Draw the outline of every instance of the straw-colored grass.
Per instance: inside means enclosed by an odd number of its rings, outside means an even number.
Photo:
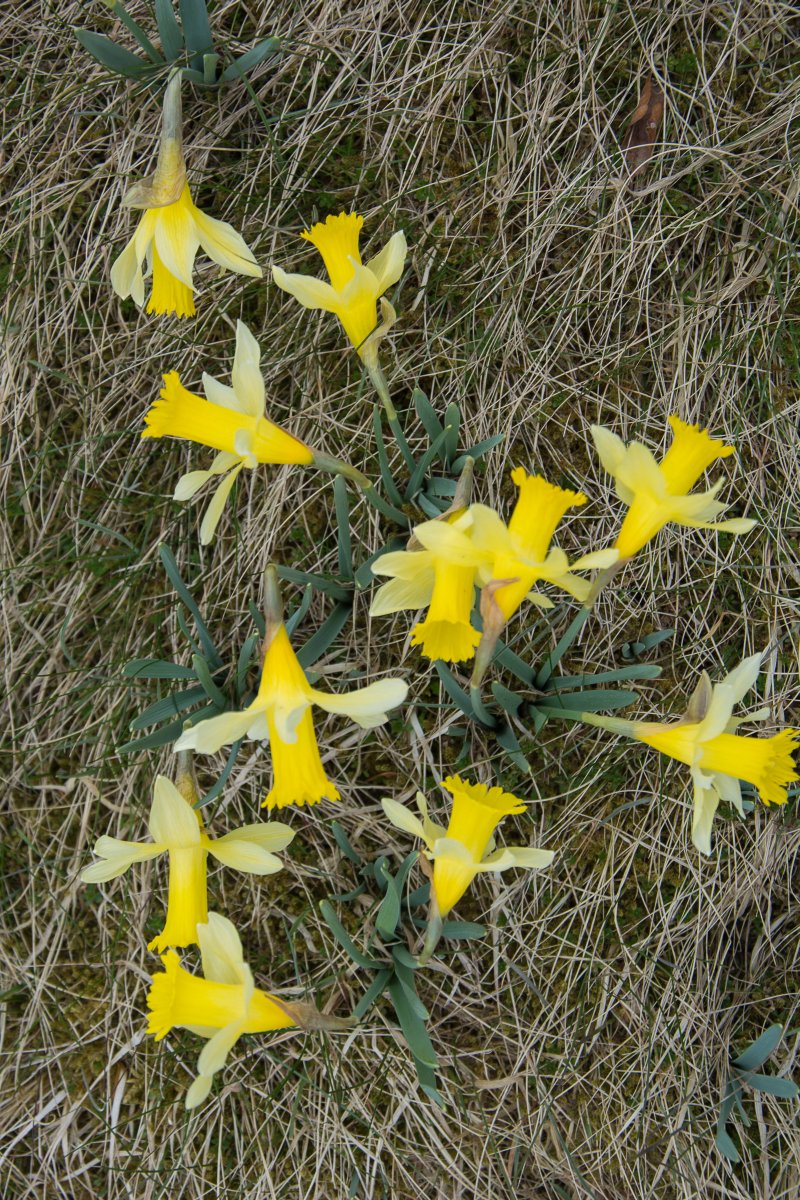
[[[712,1140],[727,1058],[776,1020],[790,1031],[766,1070],[798,1076],[798,801],[739,820],[723,809],[709,860],[691,847],[688,772],[596,730],[551,723],[525,747],[535,770],[528,780],[476,736],[473,774],[516,786],[531,806],[506,836],[557,850],[552,870],[482,878],[459,911],[490,926],[487,940],[444,955],[423,977],[445,1110],[420,1098],[407,1049],[384,1008],[351,1035],[251,1037],[239,1043],[205,1107],[188,1116],[181,1105],[201,1044],[186,1032],[157,1045],[143,1033],[147,978],[156,961],[144,948],[164,911],[164,864],[144,864],[116,883],[88,889],[77,878],[101,832],[140,838],[155,772],[173,769],[167,751],[119,755],[131,718],[160,692],[122,679],[125,661],[148,655],[189,659],[157,548],[172,546],[221,646],[238,654],[267,561],[335,571],[333,497],[326,477],[279,467],[244,474],[212,548],[198,547],[198,509],[170,499],[178,475],[209,460],[199,447],[139,441],[142,416],[168,368],[195,386],[203,370],[227,376],[238,316],[260,337],[271,413],[314,443],[374,472],[370,394],[333,318],[306,312],[272,285],[202,268],[196,321],[153,320],[112,296],[107,275],[135,219],[118,204],[130,181],[152,169],[158,98],[110,77],[78,50],[70,26],[118,27],[103,5],[3,5],[3,64],[3,649],[6,812],[2,837],[2,1018],[0,1192],[10,1200],[435,1198],[791,1200],[800,1190],[796,1104],[748,1093],[752,1128],[734,1127],[742,1164],[722,1160]],[[672,411],[734,442],[739,455],[720,465],[732,511],[758,517],[761,527],[742,539],[669,529],[625,571],[568,660],[569,670],[613,668],[625,642],[670,625],[678,635],[654,655],[665,675],[640,689],[639,716],[678,711],[700,669],[718,677],[744,655],[773,646],[759,689],[774,729],[798,719],[798,444],[796,8],[791,4],[559,2],[240,4],[222,0],[212,16],[221,39],[242,46],[277,31],[288,52],[252,77],[257,104],[241,84],[218,95],[185,89],[186,149],[197,203],[240,228],[262,263],[316,272],[315,253],[296,236],[314,217],[354,206],[364,214],[367,250],[403,227],[412,253],[396,298],[400,321],[383,351],[394,397],[417,444],[409,391],[418,382],[440,412],[458,400],[472,442],[502,430],[508,438],[478,473],[476,498],[509,507],[509,466],[520,463],[591,496],[561,535],[571,554],[609,543],[621,509],[589,446],[588,425],[596,420],[662,449]],[[319,917],[318,900],[351,885],[329,828],[335,814],[364,853],[407,853],[411,842],[385,825],[378,800],[425,789],[440,812],[459,719],[407,640],[411,615],[368,620],[368,596],[321,666],[332,688],[345,670],[403,671],[420,707],[367,737],[337,717],[319,725],[324,759],[343,790],[342,804],[289,814],[298,832],[285,872],[261,883],[220,868],[210,879],[214,907],[235,919],[259,981],[346,1014],[366,986]],[[635,188],[626,183],[618,144],[650,71],[666,92],[663,139]],[[213,828],[255,820],[269,777],[267,751],[245,743]],[[359,561],[377,549],[389,527],[354,498],[354,540]],[[513,624],[516,650],[553,639],[544,618],[527,609]],[[309,636],[330,607],[319,596],[301,630]],[[572,608],[558,604],[552,631],[563,630]],[[221,759],[200,764],[205,786]]]

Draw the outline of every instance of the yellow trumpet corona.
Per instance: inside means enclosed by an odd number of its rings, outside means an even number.
[[[734,448],[711,436],[697,426],[686,424],[676,416],[670,416],[669,422],[673,432],[673,441],[662,462],[658,463],[650,450],[636,441],[627,444],[605,427],[592,426],[591,431],[602,466],[613,476],[617,493],[628,509],[615,544],[621,558],[626,559],[637,553],[669,522],[694,528],[715,529],[736,534],[747,532],[757,523],[753,519],[736,518],[718,522],[712,521],[727,507],[715,498],[724,483],[722,477],[707,491],[690,495],[690,490],[708,467],[716,460],[734,455]]]
[[[291,645],[284,625],[280,623],[269,632],[258,694],[252,704],[242,712],[226,713],[209,719],[184,732],[175,744],[175,750],[193,749],[201,753],[212,753],[242,737],[270,740],[274,783],[262,804],[269,808],[317,803],[324,798],[339,800],[340,793],[327,777],[321,761],[310,708],[315,705],[328,712],[346,715],[363,728],[371,728],[386,722],[388,711],[404,702],[408,686],[398,678],[387,678],[345,694],[331,695],[310,685]]]
[[[713,819],[721,798],[731,804],[743,815],[740,781],[751,783],[765,805],[787,803],[787,785],[799,779],[794,759],[800,738],[800,730],[788,729],[767,738],[735,735],[738,726],[747,720],[758,720],[767,717],[770,710],[762,709],[749,718],[733,718],[732,709],[754,684],[760,671],[762,656],[758,653],[745,660],[714,687],[704,672],[683,719],[671,724],[636,721],[585,713],[580,718],[586,722],[633,738],[690,767],[694,786],[693,843],[704,854],[710,854]]]
[[[204,977],[195,976],[181,966],[178,954],[172,949],[162,956],[163,972],[153,975],[148,995],[148,1030],[158,1042],[176,1027],[186,1028],[208,1040],[198,1060],[198,1074],[187,1092],[185,1104],[189,1110],[200,1104],[209,1095],[214,1074],[222,1068],[232,1047],[242,1034],[291,1028],[298,1024],[290,1010],[273,996],[255,987],[251,970],[245,962],[238,933],[230,921],[214,912],[197,927]]]
[[[403,805],[389,798],[383,798],[382,805],[386,815],[393,825],[420,838],[426,847],[426,856],[433,861],[433,889],[439,916],[445,917],[466,892],[477,874],[492,871],[500,872],[512,867],[537,869],[549,866],[555,856],[553,852],[531,847],[505,847],[494,851],[494,832],[504,816],[526,812],[526,806],[519,798],[501,789],[451,776],[442,782],[442,787],[452,795],[451,817],[446,829],[430,820],[425,797],[420,791],[416,798],[421,820]]]
[[[170,946],[184,947],[197,942],[197,925],[207,920],[206,868],[209,853],[224,865],[252,874],[265,875],[281,870],[283,864],[274,852],[285,849],[295,834],[287,825],[276,822],[248,825],[213,840],[205,832],[199,812],[191,806],[168,778],[158,775],[155,781],[148,826],[153,843],[141,843],[105,836],[96,841],[94,852],[100,860],[84,870],[80,877],[84,883],[106,882],[121,875],[134,863],[148,860],[164,854],[169,854],[169,880],[167,913],[164,929],[149,944],[150,949],[163,950]]]
[[[273,280],[283,290],[292,295],[306,308],[324,310],[335,314],[339,319],[349,339],[365,362],[374,354],[369,335],[377,328],[376,306],[378,299],[401,277],[407,252],[406,238],[402,231],[395,233],[381,252],[364,265],[359,251],[359,237],[364,218],[355,213],[342,213],[328,217],[302,233],[302,237],[313,244],[323,259],[330,282],[301,274],[289,274],[277,266],[272,267]]]
[[[231,386],[224,385],[208,373],[202,374],[206,399],[186,390],[175,371],[163,376],[164,388],[146,414],[142,438],[174,437],[207,446],[218,452],[209,469],[189,472],[178,481],[174,494],[175,500],[190,500],[204,484],[214,477],[223,476],[209,503],[200,528],[200,542],[207,545],[213,538],[223,510],[236,478],[243,468],[253,469],[260,463],[311,465],[320,457],[311,447],[265,417],[265,390],[260,368],[260,347],[244,323],[238,320]]]

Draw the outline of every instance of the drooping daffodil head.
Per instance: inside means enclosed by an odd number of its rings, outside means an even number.
[[[614,478],[616,493],[629,508],[615,542],[621,558],[626,559],[637,553],[666,525],[670,522],[693,528],[714,529],[736,534],[747,532],[757,523],[753,519],[735,518],[719,522],[712,520],[727,508],[715,498],[725,481],[721,478],[707,491],[695,493],[689,491],[709,466],[717,460],[734,455],[734,449],[694,425],[686,424],[676,416],[670,416],[669,422],[673,432],[672,443],[660,465],[649,448],[634,440],[627,445],[613,432],[601,426],[591,426],[592,436],[602,465]]]
[[[109,835],[97,839],[94,852],[100,860],[84,870],[80,877],[84,883],[101,883],[121,876],[132,864],[167,854],[169,858],[168,906],[164,929],[149,944],[150,949],[163,950],[170,946],[184,947],[197,942],[197,924],[207,920],[207,859],[209,854],[227,867],[258,875],[267,875],[280,870],[283,864],[276,854],[291,842],[295,832],[280,822],[265,822],[244,826],[217,838],[210,838],[204,828],[200,814],[167,777],[158,775],[155,781],[148,825],[153,842],[125,841]]]
[[[111,267],[111,281],[115,292],[123,299],[129,296],[141,307],[145,298],[143,263],[147,261],[152,270],[152,291],[146,312],[187,317],[195,315],[193,268],[197,250],[201,245],[208,257],[222,268],[253,277],[261,277],[262,271],[240,234],[227,223],[208,216],[194,205],[188,185],[182,147],[180,87],[180,73],[175,73],[167,88],[157,169],[152,176],[133,186],[125,196],[123,205],[145,210],[133,236]]]
[[[206,399],[187,390],[175,371],[164,375],[164,388],[145,416],[144,438],[174,437],[207,446],[218,452],[209,469],[187,472],[177,483],[173,497],[180,501],[190,500],[204,484],[214,477],[222,477],[207,507],[200,529],[201,544],[207,544],[212,540],[227,499],[239,472],[244,468],[253,469],[260,464],[314,465],[316,452],[301,440],[265,417],[265,389],[260,367],[260,347],[244,322],[238,321],[231,387],[205,372],[202,377]]]
[[[175,744],[175,750],[193,749],[201,753],[214,753],[222,747],[244,737],[269,741],[273,768],[273,783],[263,803],[268,808],[318,803],[322,799],[338,800],[341,794],[327,776],[320,757],[311,710],[314,705],[328,712],[345,715],[366,730],[385,723],[390,710],[403,703],[408,692],[407,684],[399,678],[387,678],[346,693],[334,695],[310,685],[291,645],[285,626],[280,623],[268,630],[260,684],[256,698],[245,710],[213,717],[184,732]]]
[[[756,654],[746,659],[713,688],[707,674],[703,674],[684,715],[679,721],[666,724],[582,714],[587,722],[631,737],[690,767],[694,790],[692,841],[701,854],[710,855],[712,823],[721,799],[744,815],[741,792],[741,780],[752,785],[765,805],[787,803],[787,785],[798,780],[795,758],[800,740],[800,730],[786,729],[770,737],[738,736],[736,731],[741,723],[768,718],[769,709],[763,708],[748,717],[732,717],[733,708],[754,685],[761,669],[762,655]]]
[[[375,353],[373,342],[369,339],[377,324],[376,302],[401,277],[407,252],[406,238],[402,231],[395,233],[380,252],[363,265],[359,248],[359,238],[364,218],[355,213],[342,213],[328,217],[300,235],[312,243],[321,255],[329,277],[329,282],[301,274],[289,274],[277,266],[272,267],[273,280],[280,288],[293,296],[308,309],[321,309],[335,314],[339,319],[350,341],[365,362]]]
[[[198,925],[198,939],[201,951],[203,976],[195,975],[183,968],[178,953],[170,949],[162,957],[163,971],[153,975],[147,998],[149,1012],[147,1030],[158,1042],[175,1027],[185,1028],[208,1040],[198,1059],[198,1074],[187,1093],[185,1104],[188,1109],[196,1107],[208,1096],[215,1073],[222,1068],[234,1044],[242,1034],[287,1029],[299,1024],[291,1006],[256,987],[250,967],[244,960],[240,938],[232,923],[220,914],[210,913],[206,922]]]
[[[449,515],[446,519],[426,521],[414,528],[411,543],[416,548],[384,554],[372,564],[372,574],[390,577],[390,581],[377,589],[370,608],[370,616],[380,616],[406,609],[414,610],[428,606],[427,615],[412,629],[411,644],[420,646],[424,657],[452,662],[466,661],[472,658],[481,635],[471,624],[477,572],[488,560],[489,552],[475,544],[472,537],[473,521],[471,510],[461,510]]]
[[[426,857],[433,862],[432,890],[440,918],[445,917],[466,892],[477,874],[485,872],[500,872],[512,867],[535,869],[549,866],[555,856],[553,852],[531,847],[494,848],[495,829],[506,815],[524,813],[527,806],[515,796],[501,789],[451,776],[442,782],[442,787],[452,795],[451,815],[446,829],[430,820],[426,799],[420,791],[416,797],[420,818],[394,799],[384,798],[382,804],[387,817],[397,827],[420,838],[424,844]]]
[[[586,495],[550,483],[540,475],[530,476],[523,467],[512,470],[512,480],[519,490],[518,498],[507,526],[494,510],[484,505],[474,504],[469,508],[473,519],[473,541],[486,557],[480,571],[482,585],[504,580],[509,582],[493,589],[493,597],[506,621],[513,615],[526,598],[544,608],[552,607],[552,600],[530,590],[537,581],[548,582],[568,592],[581,601],[586,600],[590,585],[572,572],[609,566],[619,558],[618,552],[610,549],[595,551],[579,558],[571,564],[563,550],[550,546],[558,525],[569,508],[585,505]]]

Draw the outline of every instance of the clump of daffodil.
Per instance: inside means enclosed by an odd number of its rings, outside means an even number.
[[[192,749],[208,755],[243,737],[269,741],[273,768],[273,784],[262,805],[270,808],[317,803],[323,799],[338,800],[341,794],[328,778],[322,765],[313,724],[311,708],[317,706],[330,713],[344,714],[364,729],[380,726],[387,720],[388,711],[403,703],[408,692],[407,683],[397,678],[387,678],[345,694],[332,695],[310,685],[293,649],[280,614],[280,602],[274,568],[268,568],[264,575],[267,597],[267,625],[261,681],[256,698],[244,711],[221,714],[201,722],[181,735],[175,745],[176,750]]]
[[[207,922],[200,924],[197,930],[202,959],[203,977],[192,974],[181,966],[179,955],[172,949],[162,956],[164,971],[153,975],[148,995],[148,1032],[160,1041],[175,1027],[185,1028],[208,1040],[198,1059],[198,1074],[187,1092],[185,1104],[188,1109],[196,1107],[208,1096],[215,1073],[222,1068],[234,1044],[242,1034],[264,1032],[295,1027],[312,1028],[344,1028],[351,1022],[318,1014],[312,1006],[298,1002],[287,1003],[255,987],[252,971],[244,960],[240,938],[233,924],[219,914],[209,913]]]
[[[458,662],[472,659],[481,635],[471,624],[476,579],[479,568],[487,561],[487,552],[476,545],[473,539],[473,519],[470,509],[450,512],[445,518],[425,522],[415,527],[407,549],[382,555],[371,567],[374,575],[390,576],[390,581],[378,588],[370,608],[370,616],[380,616],[406,609],[416,610],[427,605],[428,611],[423,621],[413,627],[410,644],[420,646],[424,656],[449,662]]]
[[[254,277],[261,277],[262,271],[242,237],[229,224],[204,214],[193,203],[187,180],[182,146],[181,77],[178,71],[171,79],[166,89],[158,163],[153,175],[133,186],[122,200],[125,206],[145,211],[133,236],[112,266],[111,281],[115,291],[123,300],[129,296],[141,307],[144,303],[145,293],[142,265],[146,258],[152,270],[152,291],[146,312],[187,317],[195,315],[193,272],[194,260],[199,246],[222,268]]]
[[[442,782],[442,787],[452,795],[451,815],[446,829],[429,819],[426,799],[420,791],[416,798],[422,820],[398,802],[386,797],[382,801],[384,812],[393,825],[420,838],[425,845],[425,857],[433,862],[432,883],[432,909],[425,949],[419,962],[425,961],[434,949],[441,931],[441,922],[468,889],[477,874],[485,872],[500,872],[512,867],[535,869],[549,866],[555,856],[553,852],[531,847],[506,847],[495,850],[494,833],[504,816],[526,812],[527,807],[519,798],[501,789],[451,776]]]
[[[673,441],[662,462],[658,463],[650,450],[642,444],[634,441],[627,445],[616,435],[604,427],[592,426],[591,431],[602,466],[614,477],[617,495],[629,507],[615,543],[621,560],[628,559],[639,551],[666,525],[672,522],[693,528],[714,529],[737,534],[748,532],[756,523],[753,519],[736,518],[718,522],[713,521],[727,507],[715,498],[725,480],[721,478],[707,491],[692,494],[690,490],[709,466],[717,460],[734,454],[734,448],[711,436],[697,426],[686,424],[676,416],[670,416],[669,421],[673,431]]]
[[[164,929],[149,944],[150,949],[163,950],[170,946],[187,946],[197,942],[196,925],[207,920],[207,859],[209,854],[225,865],[251,874],[264,875],[276,872],[284,866],[274,852],[285,849],[295,834],[288,826],[277,822],[251,824],[214,839],[207,836],[199,813],[168,778],[158,775],[155,782],[148,826],[153,841],[141,843],[103,835],[96,843],[93,852],[102,860],[86,868],[80,876],[85,883],[105,882],[120,876],[134,863],[148,860],[164,854],[169,854],[169,881],[167,914]],[[181,781],[188,796],[190,791],[185,777]]]
[[[321,309],[336,314],[349,338],[367,367],[377,363],[378,336],[369,336],[376,333],[377,321],[376,305],[378,300],[401,277],[407,252],[406,238],[402,231],[395,233],[381,251],[366,264],[362,264],[359,247],[359,237],[364,218],[355,213],[342,213],[328,217],[302,233],[301,237],[313,244],[322,257],[330,282],[302,274],[289,274],[277,266],[272,267],[273,280],[279,287],[293,296],[308,309]],[[391,305],[384,303],[384,327],[388,328],[395,317]]]
[[[146,413],[142,438],[175,437],[210,447],[218,452],[209,469],[187,472],[176,484],[174,500],[189,501],[210,478],[223,476],[212,496],[201,524],[200,539],[203,545],[212,540],[225,504],[237,476],[244,467],[251,469],[262,463],[314,466],[348,476],[364,487],[370,482],[357,470],[311,447],[265,417],[265,389],[260,367],[260,347],[244,323],[238,320],[231,386],[224,385],[206,372],[202,377],[206,399],[187,390],[175,371],[166,374],[160,396]]]
[[[713,686],[707,674],[703,673],[683,717],[670,724],[642,721],[632,721],[589,713],[580,714],[583,721],[633,738],[690,767],[694,788],[692,839],[698,850],[707,855],[711,853],[711,831],[714,816],[721,798],[731,804],[743,815],[740,780],[751,784],[765,805],[787,803],[787,785],[799,779],[794,758],[800,738],[800,730],[788,729],[769,737],[737,736],[736,731],[744,721],[766,719],[769,709],[761,709],[750,717],[733,718],[732,709],[753,686],[759,674],[762,656],[757,654],[746,659],[719,683]]]

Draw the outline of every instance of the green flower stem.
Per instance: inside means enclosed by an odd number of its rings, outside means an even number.
[[[283,620],[284,612],[277,567],[271,563],[265,568],[263,578],[264,600],[264,610],[266,625],[265,649],[268,647],[276,630]]]
[[[371,355],[366,358],[365,363],[370,379],[383,405],[389,425],[408,468],[411,472],[415,469],[416,463],[404,435],[397,413],[390,396],[388,385],[377,357]]]
[[[319,451],[313,450],[313,461],[310,465],[324,471],[342,476],[357,484],[362,490],[372,486],[371,481],[361,471],[347,463]]]
[[[423,948],[421,953],[417,960],[417,967],[424,966],[432,956],[437,947],[442,935],[443,923],[442,919],[438,911],[430,911]]]
[[[480,682],[475,683],[473,674],[473,679],[470,684],[470,702],[476,717],[481,723],[489,728],[494,728],[497,723],[495,719],[484,704],[481,694]]]
[[[589,610],[592,609],[601,592],[614,576],[622,570],[627,563],[628,558],[622,558],[603,570],[599,571],[592,583],[589,594],[584,602],[584,607]]]

